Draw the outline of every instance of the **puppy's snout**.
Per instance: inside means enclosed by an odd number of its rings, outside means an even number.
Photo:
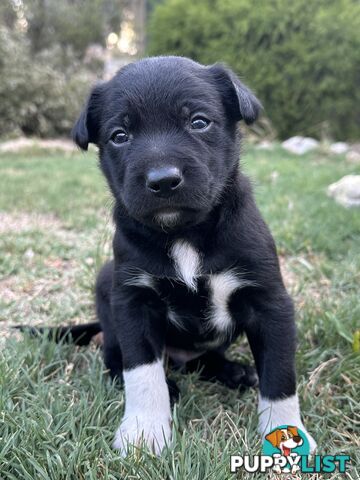
[[[157,196],[164,197],[169,197],[175,193],[179,189],[183,183],[183,177],[180,171],[177,167],[160,167],[162,168],[153,169],[149,171],[146,177],[146,185],[147,189]]]
[[[301,443],[302,441],[301,437],[299,436],[294,436],[293,439],[295,443]]]

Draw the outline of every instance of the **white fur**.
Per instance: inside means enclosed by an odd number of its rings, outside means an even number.
[[[288,449],[293,449],[301,445],[302,445],[303,441],[301,439],[301,442],[297,443],[292,439],[294,438],[288,438],[288,431],[285,429],[280,430],[282,431],[287,440],[280,442],[280,444],[279,446],[281,451],[284,452],[283,447],[290,448]]]
[[[182,321],[181,320],[173,310],[169,307],[168,308],[168,320],[175,326],[180,330],[186,330],[186,329]]]
[[[160,213],[155,216],[155,221],[160,225],[164,227],[170,227],[175,226],[178,222],[180,218],[180,213],[178,212],[163,212],[165,213]]]
[[[173,258],[178,277],[187,285],[190,290],[197,291],[197,284],[196,280],[200,273],[200,255],[192,245],[187,242],[182,240],[177,240],[173,245],[171,249],[171,257]]]
[[[135,274],[130,278],[125,281],[125,285],[132,286],[145,287],[150,288],[155,290],[155,282],[153,276],[145,272],[141,272]]]
[[[122,456],[127,455],[128,445],[137,445],[144,441],[147,447],[159,456],[165,445],[170,443],[171,439],[171,418],[170,401],[168,387],[166,381],[164,369],[161,361],[158,360],[150,364],[141,365],[130,370],[124,370],[123,374],[125,387],[125,398],[126,402],[124,415],[120,426],[115,435],[113,446],[115,449],[119,449]]]
[[[270,400],[259,395],[258,414],[259,412],[259,430],[263,438],[272,430],[282,425],[288,425],[297,427],[305,433],[309,441],[310,447],[310,452],[313,453],[317,446],[315,441],[305,428],[301,419],[299,401],[297,394],[287,398],[276,400]]]
[[[226,333],[233,325],[232,319],[228,307],[228,302],[230,297],[234,291],[250,284],[249,281],[240,278],[231,271],[227,271],[221,273],[210,275],[209,279],[209,283],[211,295],[210,301],[211,305],[210,309],[209,322],[212,327],[218,330],[222,333]]]

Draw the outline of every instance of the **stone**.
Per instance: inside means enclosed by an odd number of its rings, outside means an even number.
[[[71,140],[65,139],[39,139],[23,137],[19,137],[19,138],[0,143],[0,153],[14,153],[29,149],[35,148],[44,149],[55,150],[59,150],[65,152],[76,152],[77,148]]]
[[[332,144],[331,144],[329,148],[330,152],[334,154],[343,154],[349,151],[349,146],[347,143],[343,142],[337,142]]]
[[[350,163],[354,163],[355,164],[360,163],[360,154],[358,151],[352,150],[347,153],[346,158]]]
[[[360,175],[346,175],[337,182],[330,185],[327,190],[328,195],[334,198],[336,202],[347,208],[352,207],[360,207]]]
[[[302,155],[319,147],[319,141],[309,137],[295,136],[283,142],[282,145],[283,148],[290,152],[298,155]]]
[[[274,147],[274,143],[270,141],[266,140],[262,140],[256,147],[257,149],[264,150],[272,150]]]
[[[357,164],[360,163],[360,144],[359,142],[357,143],[353,143],[350,148],[346,155],[346,159],[351,163]]]

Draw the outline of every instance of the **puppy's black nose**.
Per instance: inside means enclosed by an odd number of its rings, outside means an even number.
[[[295,443],[300,443],[302,440],[300,436],[294,436],[293,439]]]
[[[148,189],[154,194],[161,197],[168,197],[174,194],[177,189],[181,186],[183,182],[183,178],[181,173],[179,169],[175,167],[161,167],[161,168],[150,170],[146,177],[146,185]]]

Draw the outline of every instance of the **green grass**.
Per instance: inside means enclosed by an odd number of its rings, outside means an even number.
[[[121,461],[111,447],[112,436],[119,423],[123,406],[123,394],[110,383],[103,366],[100,353],[94,348],[83,349],[10,335],[10,325],[21,323],[54,325],[91,321],[94,317],[92,291],[96,269],[110,253],[112,200],[98,169],[95,154],[68,154],[31,151],[0,156],[0,328],[4,338],[0,354],[0,479],[159,479],[194,480],[235,478],[229,471],[229,454],[254,454],[260,451],[260,443],[256,430],[256,391],[240,394],[218,385],[199,381],[197,374],[176,376],[183,395],[174,415],[175,446],[159,459],[144,451]],[[350,173],[360,173],[360,167],[349,163],[342,157],[319,152],[300,157],[290,155],[278,147],[271,151],[265,151],[245,147],[243,166],[253,180],[259,205],[276,238],[287,284],[296,302],[299,333],[297,360],[299,376],[299,391],[306,425],[317,441],[321,453],[352,455],[352,467],[347,478],[359,478],[360,424],[360,355],[352,351],[352,336],[360,324],[360,211],[343,209],[325,195],[327,185]],[[250,357],[246,342],[233,346],[231,354],[235,357]],[[265,477],[248,474],[240,477],[252,479]]]

